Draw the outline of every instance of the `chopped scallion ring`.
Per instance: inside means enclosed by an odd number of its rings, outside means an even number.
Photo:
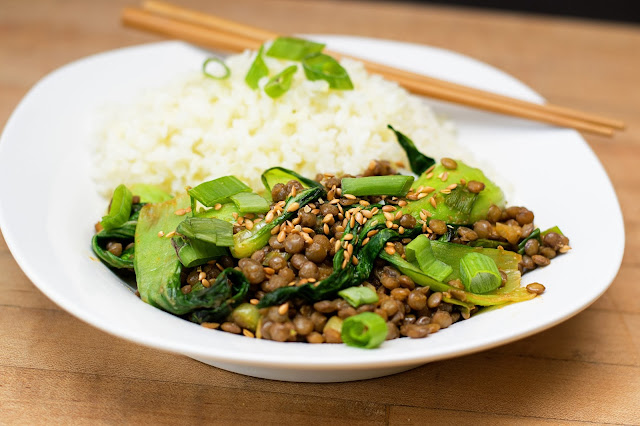
[[[320,53],[316,53],[306,57],[301,61],[304,68],[305,74],[310,81],[323,80],[327,81],[331,89],[346,90],[352,90],[354,87],[346,70],[332,57],[328,55]]]
[[[216,57],[212,57],[206,59],[203,64],[202,67],[203,74],[207,77],[218,80],[222,80],[226,79],[230,76],[231,72],[229,68],[222,59]],[[215,75],[207,71],[208,65],[213,62],[218,64],[222,66],[224,70],[224,75]]]
[[[295,64],[284,69],[283,71],[271,78],[264,88],[265,93],[272,98],[277,98],[281,96],[287,92],[290,88],[293,81],[293,77],[297,70],[297,66]]]

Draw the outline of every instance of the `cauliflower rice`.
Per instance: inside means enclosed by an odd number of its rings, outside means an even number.
[[[224,175],[234,175],[256,190],[262,190],[261,173],[271,166],[287,167],[313,179],[317,172],[350,173],[364,170],[372,159],[384,159],[407,164],[407,158],[387,125],[391,125],[411,138],[419,150],[435,158],[446,156],[460,157],[461,149],[455,142],[453,123],[439,119],[421,98],[411,95],[395,83],[367,73],[360,62],[345,59],[340,63],[349,72],[355,90],[330,90],[326,81],[308,81],[301,67],[297,71],[291,89],[280,98],[272,99],[261,89],[253,91],[245,82],[244,78],[254,58],[255,52],[246,52],[226,58],[231,74],[227,80],[215,80],[194,72],[169,86],[143,93],[134,104],[113,105],[102,124],[95,149],[94,176],[101,194],[108,196],[118,184],[146,183],[158,185],[172,193]],[[292,63],[265,57],[266,62],[273,75]],[[262,88],[268,79],[264,77],[259,84]]]

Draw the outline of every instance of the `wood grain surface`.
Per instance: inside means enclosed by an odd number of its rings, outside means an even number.
[[[553,103],[618,117],[628,122],[628,129],[613,138],[585,137],[612,177],[622,207],[627,235],[626,252],[619,275],[604,296],[579,315],[551,329],[521,341],[470,356],[429,364],[408,372],[380,379],[340,384],[308,384],[277,382],[247,377],[209,367],[188,358],[142,347],[106,334],[65,313],[36,289],[15,263],[4,241],[0,237],[0,423],[112,424],[131,423],[193,423],[198,422],[284,424],[316,423],[333,424],[575,424],[640,424],[640,166],[640,26],[510,14],[490,13],[398,2],[259,0],[210,1],[194,0],[182,4],[285,33],[327,33],[360,35],[421,43],[458,51],[503,69],[528,84]],[[104,50],[159,40],[154,36],[120,27],[119,12],[127,1],[39,0],[0,0],[0,126],[4,126],[12,110],[30,87],[50,71],[70,61]],[[594,229],[604,233],[595,243],[606,249],[606,219],[593,216]]]

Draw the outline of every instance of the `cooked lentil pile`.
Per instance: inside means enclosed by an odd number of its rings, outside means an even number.
[[[247,299],[251,305],[257,305],[264,295],[283,287],[314,283],[329,277],[333,271],[332,259],[340,245],[347,223],[351,220],[362,222],[376,214],[378,210],[361,210],[373,204],[386,203],[381,209],[389,227],[398,229],[399,233],[416,227],[418,221],[412,215],[400,213],[397,209],[429,192],[419,188],[404,198],[383,196],[357,197],[341,193],[341,179],[350,175],[317,174],[315,180],[323,184],[327,192],[326,198],[296,210],[297,217],[273,229],[267,246],[240,260],[226,256],[182,273],[182,293],[189,293],[193,285],[201,281],[205,286],[214,281],[225,268],[233,267],[241,271],[251,284]],[[423,338],[471,315],[458,306],[443,301],[443,296],[456,298],[456,293],[444,294],[416,284],[412,279],[382,259],[377,259],[369,279],[362,284],[377,292],[378,301],[355,308],[341,297],[310,303],[298,298],[277,306],[259,309],[259,327],[255,332],[246,328],[246,319],[241,315],[232,315],[223,323],[202,322],[204,327],[282,342],[342,343],[340,332],[327,325],[332,317],[344,319],[362,312],[373,312],[385,319],[388,331],[386,340],[402,337]],[[461,226],[454,230],[442,220],[430,219],[427,211],[420,212],[423,233],[434,241],[451,232],[450,242],[465,245],[484,239],[495,242],[497,248],[514,247],[526,240],[522,261],[518,265],[521,274],[548,265],[552,259],[570,249],[568,238],[555,232],[548,232],[542,239],[527,239],[534,230],[534,213],[524,207],[509,207],[503,210],[492,204],[485,219],[476,221],[472,227]],[[267,214],[237,216],[233,233],[252,228],[262,221],[270,221],[282,212],[287,198],[304,189],[300,182],[292,180],[274,186],[271,193],[273,201]],[[361,176],[382,176],[397,174],[395,168],[387,161],[373,161]],[[408,238],[386,243],[385,253],[405,255],[405,246],[412,241]],[[485,188],[482,182],[470,181],[465,183],[469,191],[479,193]],[[529,292],[540,294],[545,290],[543,285],[535,283],[526,287]],[[446,168],[456,169],[456,161],[446,158],[441,161]],[[458,279],[447,282],[451,286],[464,289],[462,282]],[[507,278],[501,270],[503,285]]]

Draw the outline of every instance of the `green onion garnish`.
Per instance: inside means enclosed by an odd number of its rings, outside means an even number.
[[[410,262],[417,263],[420,269],[428,276],[442,282],[453,272],[453,268],[449,265],[437,259],[433,253],[431,242],[427,236],[423,234],[418,236],[405,247],[406,259]]]
[[[230,197],[230,198],[236,206],[240,213],[264,213],[268,212],[270,208],[268,202],[262,197],[254,193],[246,192],[241,192]]]
[[[487,256],[480,253],[468,253],[461,258],[460,263],[460,277],[468,292],[479,294],[486,293],[500,287],[502,279],[500,273],[494,260]]]
[[[297,38],[287,37],[278,37],[272,44],[266,54],[268,56],[283,59],[287,59],[297,61],[301,60],[309,55],[321,52],[326,45],[323,44]]]
[[[230,76],[231,72],[229,68],[222,59],[216,57],[206,58],[202,66],[203,73],[206,77],[218,80],[224,80]],[[212,74],[207,71],[207,66],[212,62],[220,64],[224,70],[224,75],[216,75]]]
[[[369,196],[378,195],[399,196],[401,197],[407,194],[414,180],[413,176],[399,175],[392,175],[388,176],[375,176],[355,178],[342,178],[342,190],[343,194],[351,194],[357,196]]]
[[[563,232],[560,230],[558,226],[554,226],[540,233],[540,238],[542,238],[549,233],[552,232],[559,234],[564,236]]]
[[[354,87],[347,72],[335,59],[328,55],[320,53],[316,53],[305,57],[302,62],[306,77],[310,80],[323,80],[327,81],[331,89],[348,90],[352,90]]]
[[[261,78],[265,77],[269,75],[269,70],[267,66],[262,57],[264,46],[261,46],[254,60],[245,77],[245,81],[249,87],[255,90],[258,89],[258,84]]]
[[[386,322],[380,315],[370,312],[364,312],[357,315],[346,318],[343,322],[342,327],[341,336],[344,343],[351,346],[370,349],[375,348],[384,342],[388,333]]]
[[[412,140],[405,135],[395,129],[390,125],[386,126],[394,132],[399,143],[404,150],[408,158],[412,170],[415,174],[419,175],[426,171],[430,167],[436,163],[434,159],[423,154],[418,150]]]
[[[290,88],[293,81],[293,77],[296,72],[298,68],[296,65],[291,65],[278,74],[271,78],[265,86],[264,89],[265,93],[272,98],[277,98],[281,96],[287,92]]]
[[[517,248],[518,248],[517,252],[521,255],[525,253],[525,247],[527,242],[532,239],[539,239],[541,234],[540,230],[541,229],[537,228],[531,232],[529,236],[524,239],[519,243]]]
[[[131,192],[126,186],[121,184],[114,190],[108,214],[102,217],[101,224],[106,231],[122,226],[128,220],[131,212],[132,202],[132,198],[133,196]]]
[[[364,304],[370,304],[378,302],[379,298],[376,292],[370,288],[365,286],[358,286],[356,287],[350,287],[345,289],[338,292],[338,295],[348,302],[352,306],[356,308]]]
[[[301,183],[304,188],[317,187],[323,188],[323,186],[315,180],[309,179],[291,170],[281,167],[273,167],[264,171],[261,177],[261,179],[266,189],[270,192],[275,185],[279,183],[285,184],[291,180],[296,180]]]
[[[188,190],[189,195],[194,199],[198,201],[206,207],[212,207],[216,204],[228,201],[231,196],[243,192],[251,192],[251,188],[249,187],[234,176],[225,176],[220,178],[205,182],[195,187]]]
[[[233,236],[233,225],[228,222],[214,218],[190,217],[179,223],[176,229],[176,232],[189,239],[211,244],[221,247],[230,247],[234,245]]]

